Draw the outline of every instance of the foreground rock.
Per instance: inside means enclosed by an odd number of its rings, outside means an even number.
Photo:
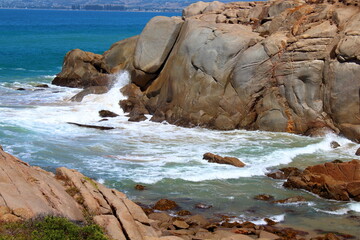
[[[18,159],[0,150],[0,221],[14,221],[30,219],[39,215],[59,215],[75,221],[85,221],[84,214],[93,218],[95,222],[103,227],[112,239],[118,239],[122,240],[129,239],[139,240],[140,239],[153,238],[157,239],[159,235],[150,225],[151,222],[139,206],[127,199],[126,195],[113,189],[109,189],[76,171],[64,168],[57,169],[56,175],[45,171],[37,167],[32,167]]]
[[[238,223],[229,223],[229,219],[223,219],[222,223],[210,221],[199,215],[193,215],[185,210],[179,211],[185,213],[175,217],[163,212],[150,213],[149,218],[140,207],[128,199],[125,194],[113,189],[108,188],[74,170],[63,168],[58,168],[55,175],[37,167],[33,167],[3,151],[0,145],[0,222],[4,221],[9,222],[26,220],[41,215],[59,215],[75,221],[85,221],[85,218],[91,217],[98,225],[102,226],[110,237],[115,240],[162,240],[201,239],[238,239],[242,240],[263,239],[300,239],[308,233],[288,228],[277,227],[275,221],[267,220],[268,226],[258,226],[250,222]],[[155,204],[161,207],[162,211],[172,210],[178,207],[175,202],[164,199]]]
[[[238,167],[243,167],[246,165],[238,159],[234,157],[221,157],[221,156],[210,153],[206,153],[203,155],[203,159],[208,160],[208,162],[222,164],[232,165]]]
[[[144,97],[139,100],[149,113],[153,115],[152,121],[161,122],[165,120],[173,124],[190,127],[199,126],[222,130],[235,129],[263,130],[315,135],[331,132],[340,133],[353,140],[360,141],[359,95],[360,81],[358,76],[360,72],[358,44],[360,40],[359,10],[357,1],[303,1],[277,0],[262,2],[237,2],[225,4],[218,2],[209,3],[201,2],[195,3],[184,9],[182,18],[154,17],[146,26],[140,35],[116,43],[101,56],[77,50],[70,51],[65,58],[63,69],[52,83],[72,87],[103,86],[108,84],[107,73],[117,73],[123,70],[129,71],[132,83],[139,87]]]
[[[333,162],[307,167],[302,173],[297,176],[290,176],[284,186],[288,188],[298,188],[307,190],[325,198],[343,201],[348,201],[351,199],[356,201],[360,201],[360,160],[353,160],[349,162]]]

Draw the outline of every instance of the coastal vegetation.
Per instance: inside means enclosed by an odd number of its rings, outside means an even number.
[[[75,223],[65,218],[53,216],[46,216],[44,217],[37,217],[37,218],[24,221],[16,222],[0,222],[0,239],[3,240],[109,240],[109,238],[104,234],[102,230],[98,225],[92,224]]]

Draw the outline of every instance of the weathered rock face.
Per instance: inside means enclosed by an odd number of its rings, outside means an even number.
[[[63,72],[66,72],[69,86],[73,86],[72,76],[77,68],[90,75],[101,76],[101,69],[114,73],[124,69],[131,72],[132,82],[137,85],[146,96],[144,104],[155,121],[167,121],[173,124],[188,126],[200,126],[224,130],[239,128],[311,134],[320,129],[340,133],[353,140],[360,141],[360,81],[357,77],[360,71],[360,52],[356,46],[360,41],[360,16],[356,1],[296,1],[281,0],[265,2],[238,2],[226,4],[198,2],[184,9],[183,20],[176,18],[157,17],[150,21],[140,36],[121,41],[113,46],[103,57],[97,57],[102,64],[89,64],[93,66],[103,66],[94,73],[86,61],[74,62],[71,53],[66,57]],[[76,64],[81,67],[70,69]]]
[[[15,221],[26,220],[41,215],[59,215],[75,221],[84,221],[84,212],[92,216],[95,222],[103,227],[112,239],[127,240],[140,240],[150,238],[158,239],[159,235],[150,224],[153,221],[148,218],[140,207],[128,199],[125,194],[113,189],[109,189],[76,171],[64,168],[57,169],[56,175],[45,171],[37,167],[32,167],[18,159],[6,153],[0,149],[0,221]]]
[[[66,54],[64,62],[62,71],[57,75],[53,81],[53,84],[61,86],[75,87],[79,87],[102,86],[108,86],[110,83],[110,78],[106,74],[106,70],[102,66],[103,55],[94,54],[89,52],[85,52],[79,49],[76,49],[71,51]]]
[[[13,215],[25,219],[44,214],[60,215],[68,218],[72,220],[83,220],[83,216],[80,205],[66,192],[64,187],[54,178],[54,174],[49,173],[39,168],[30,166],[26,163],[1,150],[0,151],[0,206],[8,208]],[[27,214],[18,214],[15,212],[20,212],[19,209]]]
[[[325,198],[346,201],[352,199],[356,201],[360,201],[360,160],[353,160],[349,162],[339,163],[332,162],[308,167],[300,174],[296,176],[290,176],[284,186],[290,188],[298,188],[307,190]]]

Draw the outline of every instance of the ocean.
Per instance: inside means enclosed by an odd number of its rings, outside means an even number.
[[[61,69],[63,58],[68,50],[77,48],[96,53],[103,53],[115,42],[141,33],[147,21],[156,15],[175,16],[181,13],[63,11],[47,10],[0,10],[0,143],[6,151],[25,161],[50,171],[62,166],[75,169],[109,187],[117,189],[127,194],[130,199],[145,204],[152,204],[163,197],[174,200],[184,209],[210,217],[226,215],[240,221],[252,220],[256,223],[264,223],[264,218],[271,218],[285,225],[305,230],[320,229],[326,231],[335,231],[360,236],[360,203],[325,200],[305,191],[283,189],[283,180],[273,180],[264,175],[271,170],[286,166],[304,167],[337,159],[346,161],[360,158],[354,155],[359,145],[344,138],[332,134],[315,138],[284,133],[239,130],[229,131],[217,131],[199,128],[182,128],[165,123],[155,123],[147,121],[137,123],[129,122],[117,103],[124,98],[118,89],[131,81],[126,71],[116,74],[117,82],[108,94],[86,96],[81,103],[70,102],[70,98],[81,90],[51,85],[51,81]],[[201,159],[205,152],[237,157],[247,164],[244,169],[225,165],[218,165]],[[108,131],[81,128],[67,123],[99,124],[98,110],[110,110],[121,115],[100,124],[116,128]],[[307,202],[299,204],[273,204],[252,199],[259,194],[269,194],[279,199],[300,195],[306,198]],[[213,206],[207,210],[194,208],[197,202]],[[342,146],[334,150],[330,146],[330,141],[337,141]],[[134,189],[135,184],[145,185],[147,189],[141,192]],[[49,88],[36,87],[40,84],[48,84]]]

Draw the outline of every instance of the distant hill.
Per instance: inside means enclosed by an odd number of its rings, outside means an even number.
[[[0,0],[0,8],[36,8],[65,9],[88,10],[155,10],[166,10],[170,11],[173,10],[178,11],[182,9],[192,3],[197,2],[196,0],[185,0],[181,1],[177,0]],[[221,2],[233,2],[233,0],[225,0]]]

